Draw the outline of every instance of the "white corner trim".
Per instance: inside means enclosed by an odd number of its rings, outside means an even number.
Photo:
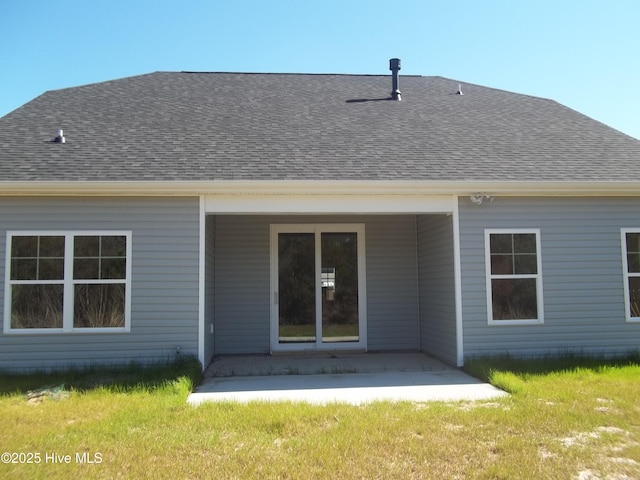
[[[206,264],[205,260],[206,244],[206,232],[205,223],[206,219],[205,212],[205,201],[204,196],[200,196],[199,201],[199,276],[198,303],[198,358],[204,370],[207,366],[205,362],[205,306],[205,272]]]
[[[453,222],[454,276],[455,310],[456,336],[456,350],[457,354],[456,363],[458,367],[464,367],[464,355],[462,301],[461,268],[461,257],[460,250],[461,246],[460,237],[459,212],[458,198],[454,195],[453,200],[453,211],[452,218]]]

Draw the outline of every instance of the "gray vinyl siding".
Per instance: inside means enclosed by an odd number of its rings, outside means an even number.
[[[456,346],[456,323],[454,269],[454,250],[452,216],[442,215],[423,215],[417,217],[418,236],[419,281],[420,303],[420,338],[422,350],[450,364],[456,364],[457,357]]]
[[[215,317],[214,330],[216,354],[241,354],[268,353],[270,349],[269,337],[270,327],[270,310],[269,221],[263,217],[241,216],[215,216],[215,276],[216,280],[215,299]]]
[[[504,198],[496,197],[493,202],[473,206],[466,197],[460,199],[460,217],[464,350],[465,356],[508,352],[518,355],[534,355],[566,351],[590,353],[616,354],[638,349],[640,342],[640,323],[626,323],[624,308],[622,260],[620,229],[626,227],[640,227],[640,198]],[[485,228],[540,228],[544,309],[544,325],[487,325],[484,234]]]
[[[418,300],[416,231],[415,216],[387,216],[366,218],[367,287],[368,319],[368,349],[372,351],[381,350],[419,350]]]
[[[220,216],[215,217],[215,345],[215,354],[268,353],[270,348],[270,224],[305,223],[364,223],[366,247],[368,335],[368,350],[419,350],[417,288],[417,259],[414,216],[246,216]]]
[[[205,237],[206,241],[205,246],[205,311],[204,340],[204,362],[206,367],[213,357],[215,353],[214,344],[215,332],[213,332],[215,312],[215,267],[214,263],[215,255],[214,245],[215,231],[215,217],[209,215],[205,220]]]
[[[198,333],[198,260],[199,253],[198,198],[97,198],[0,198],[0,283],[5,284],[6,230],[130,230],[132,234],[131,330],[127,333],[100,333],[0,334],[0,369],[47,368],[103,363],[148,362],[163,361],[175,357],[178,345],[182,355],[197,355]],[[0,290],[0,313],[4,307],[4,284]]]

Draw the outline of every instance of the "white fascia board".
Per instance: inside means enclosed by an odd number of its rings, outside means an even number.
[[[360,181],[340,180],[216,180],[212,181],[123,181],[109,182],[97,181],[41,182],[37,181],[29,182],[0,181],[0,196],[192,196],[220,194],[243,195],[260,193],[265,194],[303,195],[318,194],[370,195],[375,194],[400,195],[417,194],[466,196],[480,193],[489,195],[520,196],[633,196],[640,195],[640,182],[626,181],[553,182],[507,181],[436,181],[430,180],[390,181],[364,180]]]

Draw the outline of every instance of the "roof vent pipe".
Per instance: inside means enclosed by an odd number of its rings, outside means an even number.
[[[58,131],[58,135],[55,137],[54,142],[55,143],[66,143],[66,139],[65,139],[63,130],[61,129],[59,130]]]
[[[394,58],[389,60],[389,68],[392,72],[392,90],[391,95],[393,100],[401,101],[401,93],[399,89],[399,72],[401,68],[401,62],[399,58]]]

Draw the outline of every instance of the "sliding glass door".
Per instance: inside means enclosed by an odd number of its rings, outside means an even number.
[[[271,347],[273,351],[324,349],[366,349],[366,307],[364,287],[364,226],[359,224],[305,225],[272,225],[271,239],[272,245],[272,261],[271,284],[273,293],[272,308]]]

